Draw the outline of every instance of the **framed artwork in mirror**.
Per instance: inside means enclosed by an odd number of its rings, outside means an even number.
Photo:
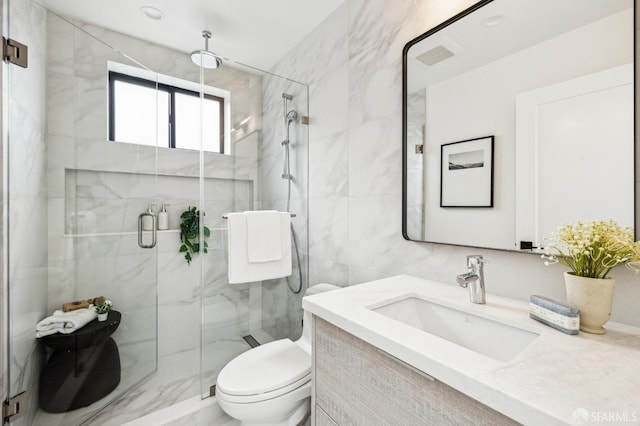
[[[467,140],[449,143],[441,145],[440,207],[459,207],[488,208],[493,207],[493,158],[494,136],[486,136]]]

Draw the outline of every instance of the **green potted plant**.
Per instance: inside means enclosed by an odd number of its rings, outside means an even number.
[[[188,264],[192,261],[194,256],[200,251],[200,232],[199,228],[200,222],[200,211],[195,207],[188,206],[190,207],[181,214],[180,233],[180,238],[181,244],[178,252],[185,254],[185,258]],[[204,238],[208,238],[210,235],[210,228],[203,226],[203,232]],[[202,250],[204,253],[208,253],[208,245],[206,241],[202,241]]]
[[[108,313],[112,310],[113,303],[109,300],[107,300],[102,296],[95,298],[94,301],[94,309],[98,316],[98,321],[106,321],[108,317]]]
[[[545,240],[550,242],[545,247],[542,257],[545,261],[545,265],[560,263],[569,267],[570,271],[564,273],[568,301],[580,309],[580,330],[594,334],[603,334],[607,331],[602,326],[609,320],[611,309],[615,280],[608,275],[614,268],[623,265],[636,272],[640,271],[640,242],[635,242],[633,230],[629,228],[624,228],[612,220],[600,220],[589,222],[579,222],[561,226]]]

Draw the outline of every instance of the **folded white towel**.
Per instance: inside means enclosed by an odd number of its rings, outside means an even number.
[[[247,255],[249,263],[255,263],[277,261],[282,259],[281,228],[281,214],[276,211],[246,211],[247,232]]]
[[[281,250],[281,259],[277,260],[251,263],[248,256],[247,213],[229,213],[227,222],[228,228],[228,275],[230,284],[254,282],[283,277],[291,275],[292,271],[291,242],[291,217],[289,212],[277,212],[280,222],[279,238]]]
[[[81,328],[90,322],[97,318],[97,314],[94,310],[92,305],[87,309],[80,309],[68,312],[63,312],[59,310],[55,311],[52,315],[40,321],[36,326],[36,338],[39,338],[56,333],[67,334],[71,333]]]

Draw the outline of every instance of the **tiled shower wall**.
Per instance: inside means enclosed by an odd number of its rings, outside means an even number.
[[[178,251],[179,243],[178,225],[180,212],[199,203],[199,153],[194,151],[158,148],[107,142],[107,60],[135,65],[125,57],[105,47],[98,39],[108,43],[156,72],[192,81],[199,81],[199,70],[185,54],[80,22],[75,24],[94,35],[90,36],[54,15],[49,14],[48,98],[49,251],[49,310],[58,307],[62,302],[103,294],[114,301],[115,308],[123,312],[123,321],[115,336],[121,351],[123,366],[132,375],[145,373],[153,365],[155,325],[154,313],[156,270],[157,274],[159,372],[96,420],[115,424],[204,392],[214,383],[217,372],[229,359],[249,348],[239,337],[260,329],[263,322],[261,284],[227,285],[226,226],[222,216],[226,212],[250,210],[259,204],[259,183],[264,165],[258,161],[262,134],[263,76],[228,67],[205,72],[205,84],[231,91],[231,124],[250,116],[249,124],[232,135],[238,155],[230,156],[204,153],[204,187],[206,224],[211,230],[208,255],[198,256],[190,267]],[[138,214],[146,210],[147,203],[168,203],[171,230],[159,232],[157,253],[138,248],[136,231]],[[204,321],[202,337],[204,388],[199,386],[202,317]],[[204,262],[204,288],[200,288],[200,262]]]
[[[454,277],[466,268],[465,255],[482,254],[491,261],[485,271],[488,292],[524,300],[532,294],[543,294],[556,299],[565,298],[561,266],[545,267],[538,256],[502,251],[412,242],[404,240],[401,234],[401,212],[402,48],[408,41],[475,3],[471,0],[446,1],[442,0],[346,0],[344,4],[273,68],[275,73],[288,70],[289,76],[310,83],[310,136],[309,253],[310,283],[329,282],[345,286],[399,274],[408,274],[454,284]],[[640,303],[640,293],[637,289],[637,277],[625,269],[615,271],[617,280],[612,319],[640,326],[637,307]]]
[[[284,149],[281,143],[285,137],[283,126],[284,115],[282,94],[286,93],[294,97],[288,104],[287,111],[296,110],[299,116],[297,121],[290,125],[290,173],[292,177],[290,195],[290,212],[296,216],[291,218],[298,250],[297,257],[295,244],[292,248],[293,271],[288,284],[285,279],[280,279],[264,281],[262,287],[262,310],[263,314],[262,327],[275,339],[288,338],[295,340],[301,335],[302,329],[301,323],[302,317],[301,299],[304,295],[308,280],[307,226],[308,208],[308,126],[302,123],[302,117],[308,115],[308,91],[305,85],[267,75],[264,80],[263,121],[264,137],[260,149],[260,208],[287,211],[288,181],[282,178],[283,170]],[[291,291],[300,290],[296,295]],[[291,70],[281,70],[286,73]],[[300,262],[299,266],[297,260],[299,256]]]

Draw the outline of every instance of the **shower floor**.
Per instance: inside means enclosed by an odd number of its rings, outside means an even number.
[[[200,359],[199,347],[158,358],[158,370],[145,380],[137,373],[152,360],[139,359],[128,366],[125,365],[125,349],[121,354],[123,361],[121,381],[118,387],[104,399],[89,406],[66,413],[52,414],[38,409],[33,426],[67,426],[83,424],[113,426],[122,424],[150,413],[175,404],[187,398],[202,395],[208,395],[209,387],[215,384],[217,376],[226,363],[235,357],[251,348],[242,336],[223,338],[203,346],[202,356],[204,368],[203,375],[203,389],[200,389],[199,371]],[[253,330],[250,334],[261,344],[269,342],[274,339],[264,330]],[[87,420],[91,415],[115,396],[122,394],[96,416]],[[144,381],[137,386],[130,388],[142,379]]]

